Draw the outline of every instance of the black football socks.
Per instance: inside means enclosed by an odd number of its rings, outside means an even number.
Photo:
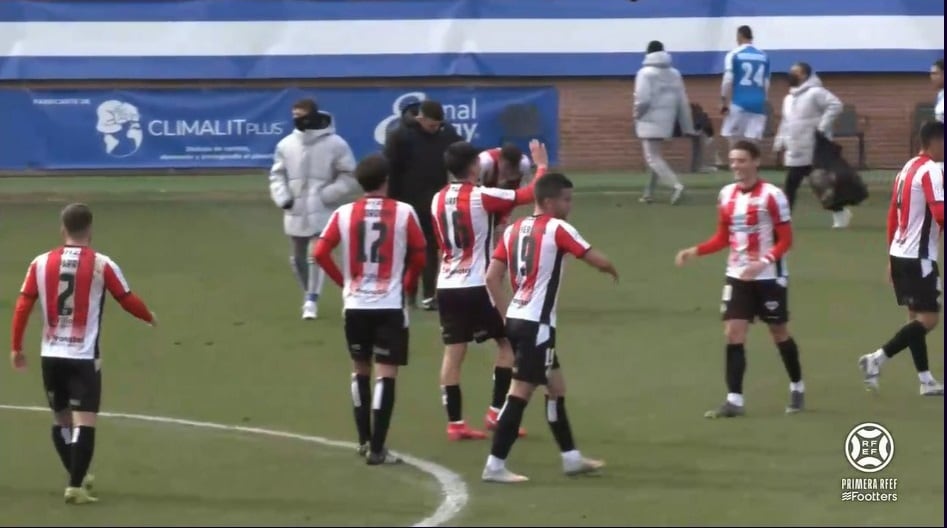
[[[369,442],[371,437],[371,403],[372,397],[371,392],[370,377],[367,375],[362,375],[352,374],[352,380],[351,391],[353,402],[354,417],[360,445]]]
[[[563,397],[552,399],[546,396],[546,415],[548,423],[555,439],[562,453],[569,452],[575,450],[575,444],[573,438],[572,431],[567,416]]]
[[[391,420],[395,399],[395,378],[382,377],[376,379],[373,410],[373,423],[371,435],[370,445],[372,453],[379,454],[384,451],[387,435]]]
[[[728,344],[726,347],[726,357],[725,361],[726,381],[729,394],[743,395],[743,380],[746,368],[746,361],[745,348],[743,344]]]
[[[51,428],[51,438],[56,451],[63,465],[67,472],[71,472],[71,428],[53,424]]]
[[[511,395],[509,395],[503,408],[499,416],[497,427],[494,435],[490,454],[497,459],[504,460],[508,457],[514,443],[518,437],[519,430],[522,420],[527,401],[521,398]]]
[[[450,423],[462,422],[462,394],[460,385],[447,385],[441,387],[442,391],[442,401],[445,408]]]
[[[70,487],[80,487],[90,467],[93,456],[95,444],[95,428],[87,426],[78,426],[74,431],[71,454],[70,481]]]
[[[796,383],[800,382],[802,378],[801,366],[798,347],[794,339],[790,338],[777,344],[778,349],[783,363],[791,382]]]
[[[495,409],[499,409],[503,406],[510,388],[512,377],[512,368],[504,367],[495,367],[493,377],[493,391],[491,407]]]
[[[920,321],[913,321],[904,325],[888,342],[883,345],[882,349],[886,358],[891,358],[914,343],[925,341],[927,331]]]

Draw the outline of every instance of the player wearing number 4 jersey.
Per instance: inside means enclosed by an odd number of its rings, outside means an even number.
[[[490,453],[482,475],[482,480],[506,483],[521,482],[529,480],[506,469],[505,462],[517,437],[524,411],[537,385],[546,385],[546,417],[561,454],[564,473],[571,475],[592,472],[604,466],[602,461],[587,459],[577,450],[565,409],[565,384],[556,351],[556,310],[565,254],[570,254],[618,280],[618,275],[612,263],[601,253],[593,249],[565,219],[571,209],[572,183],[562,174],[552,173],[544,176],[535,183],[535,215],[516,221],[506,229],[495,251],[486,276],[487,288],[494,299],[500,301],[505,295],[503,284],[504,276],[509,269],[513,293],[512,299],[504,310],[506,317],[506,333],[514,352],[513,382],[500,414]]]
[[[513,363],[513,355],[509,342],[504,336],[503,320],[485,286],[485,275],[491,247],[494,215],[506,216],[518,205],[533,202],[534,185],[516,190],[483,187],[476,184],[480,176],[480,151],[467,142],[457,142],[449,146],[445,154],[445,162],[452,182],[433,197],[431,208],[437,242],[441,253],[441,264],[437,282],[437,301],[443,342],[445,346],[440,377],[442,398],[448,417],[447,435],[449,440],[476,439],[487,438],[484,432],[468,427],[463,418],[460,382],[462,365],[469,341],[482,342],[491,339],[496,341],[498,349],[494,370],[493,398],[485,419],[486,428],[495,429],[498,412],[510,387]],[[534,140],[530,145],[533,156],[539,166],[537,177],[542,177],[548,161],[544,145]]]
[[[728,155],[736,182],[723,187],[718,197],[718,227],[716,233],[703,244],[679,251],[674,262],[679,266],[694,258],[730,248],[721,308],[725,325],[727,398],[720,407],[705,414],[708,418],[743,416],[744,412],[743,379],[746,366],[745,341],[750,323],[757,317],[767,324],[790,379],[790,401],[785,412],[795,413],[804,409],[804,388],[797,344],[789,333],[788,280],[785,257],[792,244],[789,204],[783,192],[777,187],[758,178],[760,151],[753,142],[742,141],[735,144]]]
[[[725,116],[721,129],[721,135],[728,138],[732,145],[743,139],[758,142],[762,139],[766,124],[766,105],[770,79],[770,63],[766,53],[753,46],[753,32],[749,26],[741,26],[737,31],[738,47],[728,53],[724,60],[724,74],[721,88],[722,112]]]
[[[360,444],[358,451],[370,465],[401,463],[401,459],[388,452],[386,441],[395,402],[395,381],[399,367],[408,363],[408,313],[405,307],[405,291],[412,291],[425,264],[425,239],[416,213],[410,205],[387,197],[389,164],[382,154],[365,157],[356,167],[355,176],[366,194],[353,203],[342,206],[332,213],[327,226],[314,247],[314,258],[332,280],[342,288],[344,311],[344,331],[353,365],[351,385],[355,421]],[[341,244],[344,276],[332,259],[332,250]],[[373,357],[377,376],[373,395],[370,386]]]
[[[934,378],[929,369],[926,336],[939,322],[941,282],[937,261],[939,242],[944,226],[944,190],[943,175],[939,164],[944,160],[944,123],[930,120],[920,130],[922,149],[919,155],[908,161],[895,180],[888,216],[887,238],[889,247],[888,273],[898,305],[907,307],[909,321],[891,339],[875,352],[861,356],[858,361],[867,389],[877,390],[881,366],[887,360],[906,348],[910,349],[920,382],[920,394],[927,396],[944,396],[943,386]]]
[[[44,387],[54,419],[51,435],[56,452],[69,475],[69,484],[65,491],[65,501],[70,504],[84,504],[98,501],[92,492],[92,476],[88,473],[95,447],[96,420],[101,398],[101,362],[99,342],[105,293],[110,293],[127,312],[155,327],[155,317],[131,290],[120,269],[110,258],[93,250],[89,245],[91,241],[92,212],[85,204],[71,204],[61,212],[61,229],[65,245],[36,257],[30,265],[15,307],[12,328],[11,361],[16,370],[25,370],[26,360],[23,351],[24,334],[34,302],[39,299],[43,315],[43,335],[41,347],[41,368]]]

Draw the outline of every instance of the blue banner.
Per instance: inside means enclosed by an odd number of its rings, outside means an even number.
[[[380,150],[388,130],[397,124],[401,109],[413,102],[431,98],[444,104],[446,120],[467,140],[486,149],[510,140],[525,149],[529,139],[536,136],[546,142],[554,161],[558,151],[558,96],[555,88],[455,88],[260,89],[256,90],[217,89],[209,90],[0,90],[0,107],[5,111],[0,121],[0,170],[207,168],[268,168],[277,141],[293,131],[290,115],[291,103],[308,96],[317,100],[321,110],[332,114],[337,133],[347,140],[358,157]]]
[[[755,46],[769,53],[774,71],[785,71],[794,61],[805,60],[820,72],[925,72],[944,52],[944,4],[942,0],[641,0],[364,0],[4,0],[0,2],[0,80],[71,79],[226,79],[487,76],[628,76],[638,69],[649,41],[662,40],[683,74],[721,74],[724,54],[736,46],[735,29],[744,24],[753,27]]]

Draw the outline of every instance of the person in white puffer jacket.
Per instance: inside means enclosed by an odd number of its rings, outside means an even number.
[[[331,114],[320,111],[313,99],[303,99],[293,104],[292,111],[295,130],[277,144],[269,177],[270,191],[273,202],[284,211],[284,232],[290,237],[292,248],[290,259],[293,269],[305,293],[302,316],[305,321],[317,318],[317,303],[324,279],[322,271],[313,260],[311,246],[324,228],[332,212],[339,206],[350,200],[360,189],[353,175],[356,162],[352,150],[346,141],[336,133]]]
[[[835,120],[841,114],[843,107],[841,100],[823,86],[821,81],[813,71],[810,65],[804,62],[798,62],[791,67],[788,78],[790,89],[783,102],[781,119],[773,146],[775,152],[784,151],[783,164],[788,168],[784,189],[791,209],[794,205],[798,189],[804,179],[812,173],[817,130],[831,139]],[[833,228],[844,228],[848,226],[852,215],[848,209],[833,210]]]

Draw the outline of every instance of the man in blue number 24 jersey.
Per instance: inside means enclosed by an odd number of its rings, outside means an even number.
[[[749,26],[739,26],[737,33],[738,46],[727,54],[724,61],[724,72],[721,90],[722,113],[725,117],[721,129],[721,134],[729,139],[731,147],[736,141],[747,140],[757,143],[762,139],[766,125],[766,107],[767,95],[770,83],[770,61],[765,53],[753,46],[753,33]]]

